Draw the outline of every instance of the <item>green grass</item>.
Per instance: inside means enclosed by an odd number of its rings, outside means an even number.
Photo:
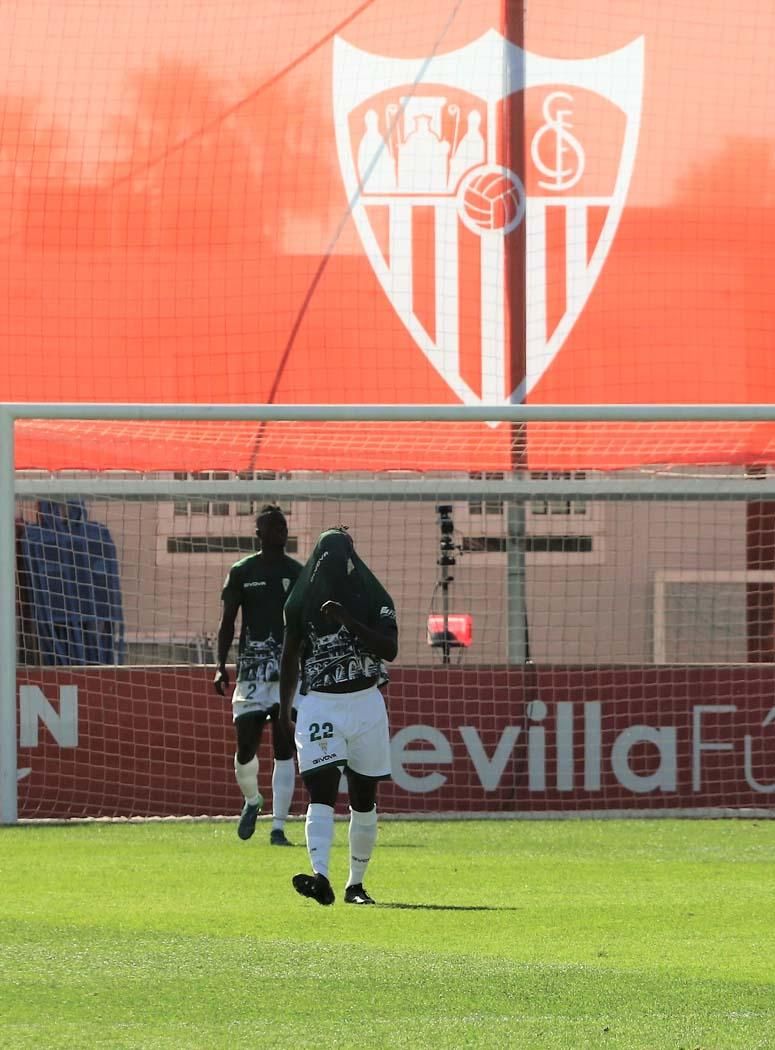
[[[366,884],[380,903],[378,908],[320,907],[292,892],[289,876],[308,867],[305,850],[269,849],[265,823],[249,843],[239,842],[232,823],[43,826],[0,828],[0,1048],[60,1049],[306,1047],[378,1048],[515,1047],[584,1050],[588,1048],[775,1048],[775,821],[639,821],[384,823]],[[347,865],[346,824],[337,824],[331,877],[340,898]],[[288,836],[302,842],[302,825],[293,823]]]

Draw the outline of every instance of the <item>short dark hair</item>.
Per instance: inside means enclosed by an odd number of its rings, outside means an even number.
[[[259,512],[256,518],[256,528],[258,528],[262,519],[273,517],[279,517],[285,522],[286,520],[283,512],[279,505],[273,504],[265,504]]]

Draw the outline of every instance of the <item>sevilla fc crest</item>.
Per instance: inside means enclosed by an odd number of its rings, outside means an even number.
[[[556,59],[527,53],[492,30],[464,48],[423,59],[398,59],[365,52],[339,38],[335,40],[333,97],[338,156],[353,220],[378,281],[419,348],[464,404],[497,404],[524,400],[560,350],[587,303],[613,243],[626,200],[635,161],[643,95],[643,38],[611,53],[584,60]],[[509,326],[525,324],[525,352],[515,364]]]

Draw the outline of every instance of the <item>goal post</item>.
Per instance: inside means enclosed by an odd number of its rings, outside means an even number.
[[[15,415],[3,405],[0,409],[0,507],[3,517],[1,532],[6,538],[0,545],[0,635],[0,821],[4,824],[15,823],[17,819],[17,768],[16,671],[16,568],[15,541],[15,446],[14,437]]]
[[[319,529],[337,519],[352,525],[357,544],[385,580],[399,607],[402,645],[389,688],[395,778],[385,794],[387,811],[412,815],[446,812],[524,815],[611,813],[770,813],[775,779],[769,744],[775,669],[762,636],[768,625],[750,623],[752,602],[775,609],[775,578],[754,563],[748,507],[775,501],[775,479],[739,466],[677,466],[616,471],[532,469],[529,456],[513,470],[479,471],[461,454],[456,470],[223,471],[158,473],[21,470],[14,464],[14,430],[29,420],[121,421],[121,441],[130,441],[135,423],[265,420],[328,427],[344,422],[355,425],[351,440],[367,445],[370,426],[421,424],[431,447],[435,426],[501,422],[554,429],[552,440],[571,448],[575,424],[643,426],[770,423],[775,406],[263,406],[7,405],[0,408],[2,506],[6,513],[0,564],[3,608],[0,627],[2,824],[32,817],[151,815],[232,812],[237,804],[229,774],[229,712],[209,694],[219,588],[225,568],[249,548],[256,505],[275,499],[288,509],[295,556],[304,560]],[[16,524],[34,525],[43,507],[83,507],[84,518],[112,531],[120,563],[126,629],[108,664],[18,662]],[[439,507],[450,507],[454,566],[447,605],[441,601]],[[669,607],[665,588],[718,582],[743,587],[731,603],[689,590]],[[430,613],[448,616],[441,643],[431,644]],[[447,636],[458,617],[468,616],[469,636]],[[80,729],[64,724],[77,699]],[[671,631],[683,640],[678,650],[666,645]]]

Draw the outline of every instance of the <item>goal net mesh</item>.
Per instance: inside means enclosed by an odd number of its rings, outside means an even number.
[[[264,472],[249,479],[222,471],[198,476],[109,477],[111,496],[101,496],[95,478],[20,474],[17,534],[18,567],[19,797],[21,817],[236,814],[242,802],[232,771],[231,705],[212,688],[221,587],[228,566],[254,549],[255,514],[266,501],[278,500],[289,521],[288,553],[303,562],[321,530],[336,523],[349,526],[358,550],[390,590],[399,612],[400,647],[388,687],[394,778],[381,792],[381,806],[390,813],[573,813],[615,811],[767,810],[774,789],[772,699],[775,682],[775,504],[753,498],[761,477],[727,476],[751,487],[751,498],[711,498],[722,479],[709,471],[667,475],[676,488],[669,496],[647,495],[654,475],[625,475],[630,495],[609,492],[611,477],[582,471],[338,474]],[[261,755],[261,789],[270,795],[271,751],[266,743]],[[299,785],[295,812],[307,805]],[[700,481],[700,498],[686,491]]]
[[[230,709],[211,689],[221,581],[228,566],[252,547],[256,506],[274,497],[288,513],[294,553],[303,560],[320,528],[343,521],[398,602],[401,650],[389,686],[395,778],[380,797],[393,813],[767,810],[772,793],[775,528],[767,473],[775,459],[775,422],[462,422],[214,421],[213,406],[775,405],[773,113],[773,0],[618,3],[613,0],[434,0],[330,0],[293,4],[283,0],[7,0],[0,7],[5,52],[0,80],[0,403],[73,406],[69,418],[18,418],[15,428],[20,815],[27,817],[237,812]],[[202,407],[203,417],[91,421],[82,404]],[[7,735],[0,737],[0,790],[6,803]]]

